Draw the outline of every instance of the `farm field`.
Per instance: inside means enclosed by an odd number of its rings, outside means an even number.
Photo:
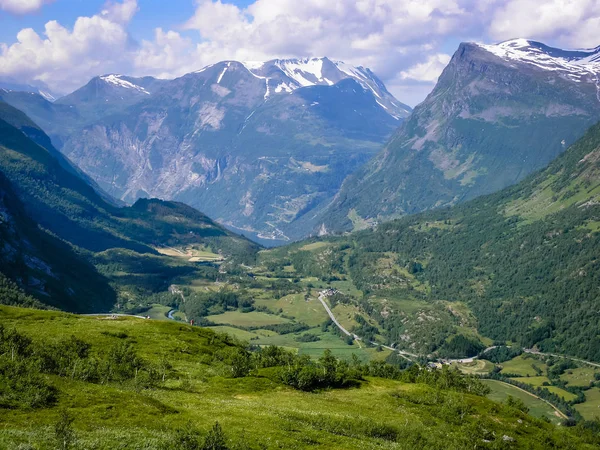
[[[238,311],[228,311],[221,314],[207,316],[206,318],[212,322],[219,324],[226,324],[244,327],[258,327],[270,325],[286,323],[290,322],[289,320],[273,314],[269,314],[255,311],[245,313]]]
[[[172,247],[159,247],[155,250],[164,255],[180,258],[190,262],[211,262],[222,261],[223,257],[220,255],[204,249],[193,247],[176,248]]]
[[[589,386],[590,382],[595,379],[595,374],[600,373],[600,369],[595,369],[591,367],[585,366],[572,369],[568,369],[565,373],[560,376],[560,379],[567,382],[568,386],[579,387],[585,386]]]
[[[572,401],[578,397],[576,395],[564,390],[559,387],[555,386],[544,386],[543,388],[563,398],[568,401]]]
[[[534,376],[530,377],[520,377],[512,378],[513,380],[531,385],[535,387],[542,387],[544,382],[550,383],[549,382],[551,381],[545,376]],[[543,386],[546,387],[548,386]]]
[[[525,355],[521,355],[511,360],[501,363],[502,369],[501,374],[515,374],[523,377],[530,376],[537,376],[538,372],[532,367],[534,366],[540,370],[545,373],[546,369],[546,365],[543,363],[532,358],[529,358]]]
[[[327,320],[328,316],[325,310],[319,301],[314,297],[310,297],[306,301],[304,294],[291,294],[277,300],[270,298],[260,298],[255,300],[256,305],[260,306],[264,306],[274,311],[282,309],[285,315],[294,317],[297,322],[301,322],[311,326],[318,326]]]
[[[168,312],[172,309],[171,307],[157,304],[154,304],[148,311],[143,314],[150,316],[150,319],[157,320],[169,320],[167,316]]]
[[[483,380],[484,383],[490,387],[491,391],[487,397],[498,402],[505,402],[509,396],[522,400],[529,409],[529,414],[538,418],[546,417],[552,422],[556,424],[560,423],[561,418],[558,414],[552,407],[542,400],[514,386],[494,380]]]
[[[584,403],[576,405],[575,407],[583,417],[587,420],[593,420],[600,417],[600,388],[595,387],[586,391],[585,392],[586,400]]]
[[[476,375],[480,375],[487,374],[494,368],[494,364],[489,361],[485,360],[481,360],[477,359],[470,363],[460,363],[456,362],[452,363],[452,366],[458,368],[462,372],[466,374]]]

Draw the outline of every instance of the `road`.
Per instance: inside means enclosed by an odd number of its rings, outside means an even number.
[[[532,354],[545,356],[549,356],[566,359],[570,359],[570,360],[586,364],[595,367],[600,368],[600,364],[591,362],[584,360],[579,359],[564,355],[548,353],[546,353],[535,351],[531,349],[523,349],[524,352]]]
[[[326,303],[324,299],[325,295],[323,290],[319,295],[318,299],[322,304],[331,319],[335,324],[345,335],[352,336],[355,340],[360,340],[360,338],[356,335],[348,331],[339,323]]]
[[[331,319],[338,328],[347,336],[351,336],[357,341],[361,340],[361,338],[345,329],[337,320],[329,307],[325,301],[325,291],[321,291],[319,294],[318,299],[325,309]],[[533,354],[544,356],[550,356],[560,358],[568,359],[595,367],[600,368],[600,364],[563,355],[549,353],[545,353],[523,348],[523,352]],[[408,357],[417,358],[424,355],[417,355],[385,345],[374,342],[370,343],[374,345],[381,345],[381,347],[389,350],[398,352],[402,356],[408,359]],[[476,356],[470,358],[454,359],[446,360],[450,363],[456,362],[459,363],[469,363],[479,358]],[[498,347],[499,346],[490,346],[483,350],[482,353],[486,353]]]
[[[353,337],[357,342],[360,345],[361,338],[345,329],[338,321],[325,301],[325,291],[321,291],[319,294],[318,299],[322,304],[331,319],[334,323],[345,335]],[[408,356],[415,358],[419,356],[389,346],[380,344],[376,342],[370,342],[370,344],[384,348],[398,353],[407,360],[411,360]]]

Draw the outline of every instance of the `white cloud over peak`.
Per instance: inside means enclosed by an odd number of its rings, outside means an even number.
[[[45,4],[50,3],[55,0],[0,0],[0,9],[16,14],[25,14],[33,12],[38,10]]]
[[[110,0],[102,11],[90,17],[79,17],[71,28],[54,21],[47,22],[43,34],[30,29],[20,30],[13,44],[0,44],[0,76],[15,77],[27,82],[44,81],[55,91],[65,93],[82,85],[95,75],[113,72],[164,77],[175,77],[222,60],[263,60],[275,58],[324,56],[371,68],[401,100],[413,105],[424,98],[449,60],[449,53],[460,40],[502,40],[515,37],[529,37],[575,47],[599,45],[595,40],[600,24],[600,0],[256,0],[245,9],[217,0],[197,0],[194,15],[175,29],[156,28],[151,39],[135,41],[128,31],[128,24],[144,3],[133,0]],[[0,7],[8,10],[8,5],[42,5],[42,0],[0,0]],[[448,39],[453,44],[443,46]]]
[[[445,54],[436,54],[428,57],[428,58],[425,62],[416,64],[407,70],[400,73],[400,78],[405,80],[406,79],[424,82],[436,82],[439,76],[450,60],[452,56]]]
[[[495,2],[501,4],[493,13],[490,28],[490,35],[494,38],[502,40],[518,37],[531,38],[540,40],[547,39],[554,39],[566,46],[581,47],[595,47],[599,45],[600,37],[598,33],[600,29],[600,0],[509,0],[501,2]]]

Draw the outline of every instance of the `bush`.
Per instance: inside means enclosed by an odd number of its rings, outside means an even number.
[[[320,337],[318,335],[311,333],[303,333],[305,334],[296,337],[295,340],[298,342],[315,342],[320,341]]]
[[[507,406],[515,408],[524,413],[528,413],[529,409],[522,400],[509,395],[506,401]]]
[[[59,417],[54,427],[54,433],[57,446],[60,450],[67,450],[74,447],[76,441],[76,437],[73,425],[74,418],[65,409],[61,409],[59,413]]]
[[[219,423],[216,422],[205,438],[204,442],[202,446],[202,450],[228,450],[228,447],[226,443],[226,438],[224,433]]]

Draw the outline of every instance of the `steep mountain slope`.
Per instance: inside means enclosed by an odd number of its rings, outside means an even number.
[[[11,181],[30,216],[42,226],[68,242],[91,251],[100,251],[116,247],[128,248],[137,251],[154,253],[153,246],[191,242],[204,243],[218,250],[223,241],[234,240],[238,245],[226,245],[232,249],[238,246],[241,253],[255,246],[248,241],[237,236],[214,223],[203,214],[183,204],[163,202],[156,200],[148,200],[127,208],[119,208],[107,202],[89,185],[75,173],[66,169],[53,155],[54,149],[47,150],[34,142],[18,129],[0,118],[0,168]],[[20,112],[5,104],[3,108],[6,117],[12,110],[12,117],[22,117]]]
[[[0,89],[33,93],[38,94],[45,98],[47,100],[51,102],[55,101],[58,97],[57,94],[51,92],[51,91],[45,83],[37,81],[35,86],[29,84],[25,84],[13,78],[2,77],[0,80]]]
[[[62,105],[54,103],[36,93],[23,91],[0,89],[0,101],[4,102],[23,112],[45,132],[51,139],[53,144],[56,148],[60,148],[69,135],[75,132],[85,123],[84,119],[75,107],[68,105]]]
[[[0,274],[13,280],[28,293],[34,295],[41,304],[73,311],[85,312],[109,309],[114,303],[116,297],[107,280],[96,272],[93,266],[81,256],[76,254],[71,247],[40,228],[28,216],[22,204],[13,191],[7,178],[0,171],[0,243],[2,250],[0,254]],[[10,297],[3,293],[0,303],[12,302]],[[4,288],[5,282],[4,278],[0,283]],[[16,303],[21,304],[22,298]]]
[[[201,208],[224,224],[259,238],[283,240],[303,235],[308,228],[294,226],[297,221],[311,217],[311,210],[331,200],[344,178],[373,155],[411,109],[393,98],[371,71],[320,58],[308,60],[278,60],[261,63],[222,62],[171,81],[129,78],[114,75],[97,78],[75,93],[58,101],[57,106],[71,106],[82,113],[106,103],[115,114],[102,118],[71,136],[61,150],[110,194],[128,202],[151,196],[182,201]],[[117,108],[133,103],[116,114]],[[101,94],[94,98],[97,88]]]
[[[292,263],[299,277],[310,272],[312,276],[327,276],[338,272],[347,277],[364,296],[356,299],[363,311],[374,317],[386,332],[388,341],[421,352],[436,352],[444,348],[449,333],[473,334],[469,326],[491,339],[527,347],[536,346],[544,351],[578,356],[586,360],[600,361],[597,324],[599,300],[600,254],[600,124],[598,124],[541,172],[531,175],[517,185],[454,207],[435,210],[378,225],[375,230],[366,230],[319,244],[297,246],[270,252],[280,263],[269,263],[274,267]],[[439,306],[435,315],[419,306],[413,325],[408,319],[422,302]],[[464,313],[465,304],[474,314],[474,318]],[[346,283],[342,288],[351,296],[353,291]],[[450,319],[444,323],[440,318],[445,314]]]
[[[520,180],[533,171],[547,164],[600,118],[600,48],[587,51],[567,51],[548,47],[540,43],[519,39],[495,45],[462,44],[440,77],[435,89],[400,128],[381,153],[345,181],[340,192],[320,220],[327,230],[352,229],[352,222],[361,223],[358,219],[381,220],[445,205],[449,205],[501,189]]]
[[[60,152],[55,149],[48,135],[23,112],[0,100],[0,118],[21,131],[29,138],[36,143],[47,150],[59,163],[65,170],[83,179],[86,183],[90,185],[106,200],[110,203],[118,204],[119,202],[102,191],[96,183]]]

